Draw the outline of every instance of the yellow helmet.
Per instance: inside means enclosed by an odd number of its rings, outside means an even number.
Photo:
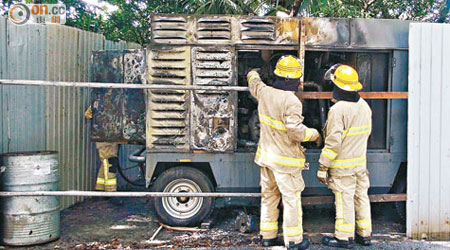
[[[300,59],[297,58],[291,55],[287,55],[289,56],[282,56],[278,61],[276,65],[276,67],[274,71],[274,74],[280,77],[292,79],[296,79],[301,77],[302,76]]]
[[[338,87],[343,90],[348,91],[353,91],[355,92],[360,90],[364,87],[359,81],[359,77],[357,71],[353,67],[346,65],[341,64],[337,64],[333,66],[326,72],[325,77],[326,80],[330,80]]]

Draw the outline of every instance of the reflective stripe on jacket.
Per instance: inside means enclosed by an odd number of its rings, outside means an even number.
[[[305,162],[305,158],[295,158],[278,155],[267,152],[258,147],[258,149],[256,155],[258,157],[263,161],[267,161],[281,165],[285,166],[298,167],[304,167]]]
[[[357,169],[366,167],[367,144],[371,131],[371,126],[372,122],[371,118],[372,114],[370,107],[364,99],[360,98],[358,102],[339,101],[333,105],[329,112],[327,121],[324,130],[325,143],[319,160],[320,164],[330,168],[330,174],[338,176],[350,175]]]
[[[276,89],[266,85],[260,78],[257,72],[251,72],[248,77],[250,93],[258,100],[258,108],[260,124],[260,138],[257,152],[255,158],[255,163],[261,166],[266,166],[280,172],[293,173],[297,171],[303,167],[305,162],[304,149],[299,143],[305,141],[313,141],[317,139],[319,135],[315,129],[311,129],[302,124],[303,120],[302,111],[302,105],[300,101],[293,92]]]

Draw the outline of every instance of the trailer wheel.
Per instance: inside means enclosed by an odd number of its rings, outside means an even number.
[[[198,225],[211,214],[214,208],[215,201],[213,197],[159,197],[153,199],[155,212],[162,222],[173,226],[185,226]],[[210,179],[202,172],[192,167],[175,167],[164,171],[156,180],[152,187],[152,191],[157,192],[193,193],[200,192],[213,192],[214,189]]]

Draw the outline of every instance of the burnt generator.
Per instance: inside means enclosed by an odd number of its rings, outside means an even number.
[[[162,14],[152,16],[151,43],[143,50],[130,50],[98,51],[93,54],[92,80],[96,82],[171,85],[217,86],[210,90],[154,89],[150,90],[134,89],[94,89],[91,96],[94,117],[91,121],[91,139],[96,141],[146,145],[141,150],[129,156],[130,160],[137,162],[145,175],[144,186],[155,192],[259,192],[259,167],[253,162],[259,135],[259,121],[256,102],[247,91],[223,91],[220,86],[247,86],[246,73],[253,68],[261,68],[262,79],[268,86],[272,84],[275,64],[282,55],[291,54],[302,59],[303,72],[302,85],[304,93],[332,91],[332,83],[324,80],[323,75],[329,67],[337,63],[349,64],[356,68],[364,87],[363,92],[382,92],[407,91],[408,81],[408,41],[409,21],[370,19],[290,18],[222,15],[174,15]],[[370,194],[406,193],[406,177],[407,99],[367,99],[373,111],[373,121],[367,160],[371,183]],[[242,198],[183,197],[166,197],[154,199],[155,211],[163,222],[173,225],[197,225],[210,215],[215,206],[238,205],[259,205],[259,200]],[[328,189],[316,179],[320,149],[311,143],[304,143],[309,169],[302,171],[306,186],[303,197],[333,195]],[[329,99],[305,99],[303,100],[304,124],[322,131],[331,103]],[[398,202],[398,209],[404,212],[404,203]]]

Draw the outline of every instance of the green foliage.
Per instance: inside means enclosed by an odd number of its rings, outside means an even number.
[[[256,0],[199,0],[201,1],[193,0],[188,0],[190,6],[192,6],[192,12],[199,14],[226,14],[249,15],[257,15],[264,12],[265,8],[272,7],[270,1]],[[194,2],[200,2],[200,5],[198,5]]]
[[[432,14],[435,9],[442,8],[445,2],[441,0],[360,0],[338,0],[336,1],[321,1],[317,8],[310,12],[312,16],[341,17],[377,18],[397,19],[418,20],[422,20],[428,15]]]
[[[144,45],[149,42],[151,27],[150,21],[152,13],[189,13],[189,8],[181,1],[167,0],[151,1],[111,0],[103,1],[117,7],[117,11],[109,13],[105,10],[94,12],[86,7],[86,3],[81,0],[71,0],[66,2],[67,7],[76,5],[75,12],[78,18],[71,18],[71,21],[66,23],[68,25],[96,32],[103,33],[107,39],[115,41],[120,40],[135,42]],[[102,15],[96,12],[106,13]]]
[[[95,32],[102,32],[102,27],[104,23],[101,15],[96,15],[95,9],[89,8],[89,5],[85,2],[81,0],[67,0],[63,2],[65,3],[68,10],[68,12],[66,21],[66,25],[76,27],[85,30]]]

